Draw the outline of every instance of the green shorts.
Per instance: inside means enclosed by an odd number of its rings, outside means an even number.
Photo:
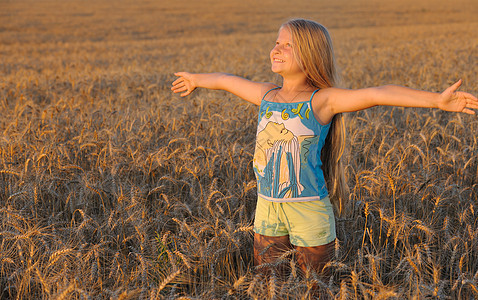
[[[327,244],[336,239],[335,226],[335,220],[332,206],[328,196],[323,199],[315,201],[295,202],[274,202],[265,200],[259,195],[257,203],[254,225],[254,232],[266,236],[271,236],[275,237],[288,235],[292,245],[304,247],[313,247]]]

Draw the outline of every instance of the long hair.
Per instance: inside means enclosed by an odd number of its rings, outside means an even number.
[[[307,77],[308,84],[321,89],[335,86],[338,80],[338,78],[333,51],[332,41],[326,28],[317,22],[301,19],[293,19],[281,25],[290,31],[294,44],[294,53],[299,65]],[[342,114],[336,114],[333,119],[321,153],[321,159],[323,163],[323,171],[331,201],[338,213],[343,214],[348,198],[348,190],[345,178],[342,157],[345,147],[345,126]]]

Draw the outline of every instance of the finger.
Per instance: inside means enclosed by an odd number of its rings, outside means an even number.
[[[184,86],[185,87],[181,87],[174,90],[173,92],[176,93],[187,91],[189,90],[188,88]]]
[[[176,84],[171,88],[173,90],[186,86],[185,83],[181,82]]]
[[[173,81],[172,85],[174,85],[184,81],[184,79],[185,78],[181,77],[179,78],[174,81]]]
[[[461,79],[455,83],[444,90],[442,94],[443,96],[448,97],[452,96],[456,91],[461,84]]]
[[[173,91],[175,91],[182,87],[183,86],[174,86],[170,89]]]
[[[471,114],[471,115],[475,114],[475,111],[465,108],[462,112],[464,113]]]
[[[459,80],[448,88],[449,90],[450,88],[452,92],[454,92],[460,87],[462,83],[462,79],[459,79]]]
[[[192,92],[190,91],[188,91],[179,95],[182,97],[183,97],[188,95]]]
[[[467,102],[466,105],[467,109],[468,108],[478,109],[478,103],[474,102]]]
[[[464,92],[460,92],[463,96],[469,100],[476,102],[478,102],[478,98],[473,95],[469,93]]]
[[[177,89],[179,92],[183,92],[188,90],[190,89],[186,86],[182,86],[184,87],[181,87]]]
[[[188,90],[176,90],[172,92],[175,93],[177,93],[175,94],[179,93],[187,91]]]
[[[171,90],[175,93],[176,93],[184,91],[182,88],[183,87],[177,87]]]

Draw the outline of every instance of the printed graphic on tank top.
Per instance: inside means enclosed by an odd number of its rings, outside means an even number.
[[[312,111],[311,100],[317,91],[314,92],[308,101],[289,103],[270,102],[262,99],[258,119],[256,143],[253,165],[257,180],[258,195],[267,200],[278,202],[301,201],[309,201],[320,200],[328,195],[325,183],[320,156],[330,125],[321,125],[315,118]]]

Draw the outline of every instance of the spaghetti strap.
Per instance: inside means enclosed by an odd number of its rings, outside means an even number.
[[[277,89],[281,87],[279,86],[274,88],[273,88],[267,91],[262,98],[262,100],[264,100],[266,95],[271,91]]]
[[[311,102],[316,92],[317,92],[321,89],[316,89],[312,94],[310,98],[309,102]]]

